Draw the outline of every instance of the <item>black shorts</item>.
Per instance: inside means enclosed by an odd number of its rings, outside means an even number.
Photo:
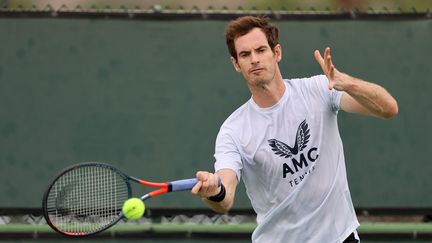
[[[343,243],[358,243],[359,241],[355,236],[353,232],[349,237],[344,240]]]

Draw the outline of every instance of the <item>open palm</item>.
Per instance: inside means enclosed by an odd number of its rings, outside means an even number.
[[[341,91],[343,90],[343,78],[344,74],[338,71],[333,64],[329,47],[327,47],[324,52],[324,57],[322,57],[319,51],[315,49],[314,56],[315,58],[321,67],[324,73],[329,81],[329,88],[330,90],[334,88]]]

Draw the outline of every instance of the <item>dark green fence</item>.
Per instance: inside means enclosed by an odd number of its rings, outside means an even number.
[[[64,167],[76,162],[87,161],[102,161],[114,164],[129,174],[151,180],[163,181],[194,176],[197,170],[213,170],[213,146],[219,127],[227,116],[249,98],[249,92],[242,77],[235,72],[230,63],[223,35],[226,21],[140,21],[89,19],[35,19],[1,18],[0,23],[0,196],[0,207],[39,207],[44,190],[53,176]],[[340,113],[339,124],[345,147],[349,180],[355,205],[364,207],[375,206],[419,207],[432,205],[432,196],[429,192],[432,163],[430,159],[432,114],[431,90],[432,20],[378,21],[327,20],[323,21],[283,21],[275,22],[280,28],[284,55],[281,67],[285,77],[311,76],[322,72],[313,57],[313,51],[330,45],[333,49],[333,60],[340,70],[385,86],[399,101],[400,114],[389,122]],[[147,203],[152,207],[204,207],[198,198],[193,198],[186,192],[179,197],[164,197]],[[251,206],[241,186],[234,207],[241,208]]]

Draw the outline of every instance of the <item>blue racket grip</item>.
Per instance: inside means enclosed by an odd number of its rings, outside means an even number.
[[[188,179],[178,180],[170,182],[171,188],[170,192],[171,191],[183,191],[192,189],[198,182],[199,180],[196,178],[190,178],[192,179]],[[218,177],[218,186],[220,186],[222,184],[221,179],[222,178]]]

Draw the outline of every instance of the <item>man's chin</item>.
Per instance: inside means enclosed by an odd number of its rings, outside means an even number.
[[[263,79],[254,79],[256,80],[252,80],[254,81],[252,82],[254,86],[261,87],[268,85],[270,83],[269,80]]]

